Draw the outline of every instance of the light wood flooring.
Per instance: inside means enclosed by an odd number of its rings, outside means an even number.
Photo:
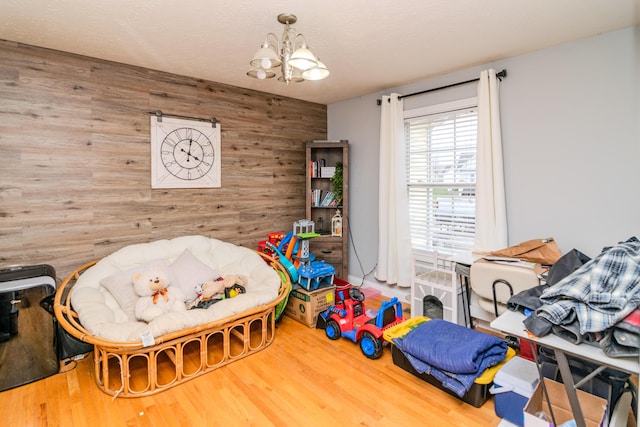
[[[13,427],[28,426],[285,426],[385,426],[400,427],[423,426],[498,426],[500,420],[495,414],[492,398],[480,408],[470,406],[393,365],[390,349],[385,347],[383,356],[377,360],[368,360],[361,352],[358,346],[347,339],[332,341],[326,338],[323,330],[310,329],[286,316],[277,327],[275,341],[265,350],[154,396],[130,399],[121,398],[115,399],[99,390],[94,383],[92,356],[78,362],[76,369],[0,393],[0,424]]]

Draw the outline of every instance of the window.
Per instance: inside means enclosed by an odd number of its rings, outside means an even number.
[[[475,198],[477,139],[477,98],[427,108],[405,111],[405,132],[407,152],[407,176],[411,241],[413,251],[417,253],[424,252],[452,253],[473,250],[475,230]]]

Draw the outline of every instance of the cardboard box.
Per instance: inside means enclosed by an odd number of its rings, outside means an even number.
[[[335,286],[322,287],[316,290],[309,291],[302,288],[297,285],[290,293],[287,305],[285,309],[285,315],[294,319],[312,328],[315,328],[318,314],[327,309],[329,306],[334,304],[335,290]]]
[[[541,384],[539,383],[524,409],[524,427],[548,427],[551,423],[547,401],[544,395]],[[602,425],[608,425],[606,418],[607,401],[604,399],[579,390],[576,390],[585,421],[587,427],[598,427]],[[545,378],[544,380],[557,424],[560,425],[565,422],[574,419],[564,385],[555,381]],[[543,410],[549,417],[547,421],[535,415]]]

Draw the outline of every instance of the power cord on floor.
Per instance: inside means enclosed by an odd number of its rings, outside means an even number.
[[[347,224],[347,228],[350,242],[354,252],[358,261],[359,266],[363,275],[362,280],[358,288],[361,288],[364,284],[366,277],[373,273],[377,266],[377,262],[369,272],[365,273],[364,269],[355,244],[351,230],[350,221],[348,217],[349,216],[345,216],[345,221]]]

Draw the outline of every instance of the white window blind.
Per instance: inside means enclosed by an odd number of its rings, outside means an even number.
[[[477,127],[477,108],[473,107],[433,113],[405,118],[405,135],[407,139],[407,175],[410,225],[412,248],[414,252],[427,252],[452,253],[473,250],[475,227],[475,202]]]

